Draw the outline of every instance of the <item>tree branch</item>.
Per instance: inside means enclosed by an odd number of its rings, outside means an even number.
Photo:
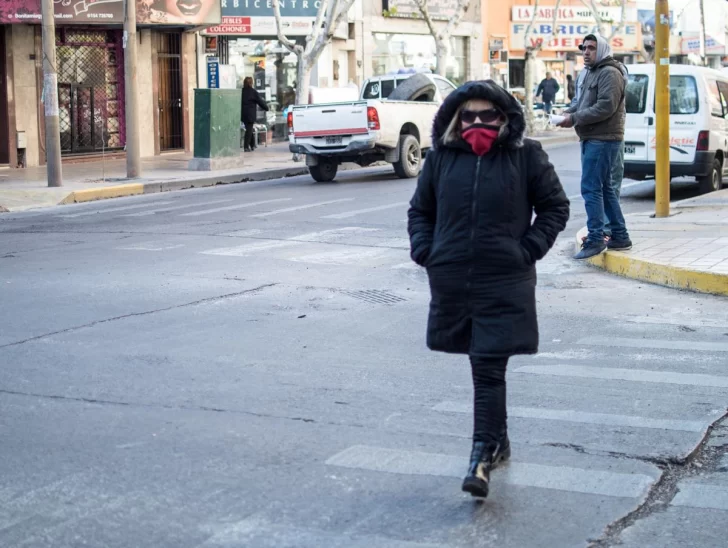
[[[615,36],[624,28],[626,21],[625,22],[626,16],[627,2],[626,0],[622,0],[621,5],[620,20],[617,24],[612,26],[612,30],[608,39],[610,43]]]
[[[433,21],[430,15],[428,6],[427,5],[427,0],[413,0],[417,6],[431,33],[433,37],[437,40],[443,37],[438,33],[436,29]]]
[[[278,41],[287,49],[291,52],[299,55],[301,47],[286,37],[283,31],[281,13],[279,0],[272,0],[277,31]]]
[[[532,51],[540,49],[540,47],[529,46],[529,39],[531,34],[538,10],[539,6],[539,0],[535,0],[533,7],[533,11],[531,19],[525,31],[524,40],[524,48],[528,51]]]
[[[471,0],[459,0],[455,12],[448,22],[447,26],[444,32],[445,36],[449,37],[454,31],[464,17],[468,10],[471,4]]]

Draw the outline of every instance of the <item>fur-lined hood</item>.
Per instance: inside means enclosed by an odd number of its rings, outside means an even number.
[[[434,120],[432,131],[432,137],[433,147],[448,146],[441,142],[450,122],[455,115],[459,107],[465,102],[472,99],[479,99],[488,100],[505,113],[508,119],[507,126],[497,142],[502,146],[509,148],[520,148],[523,144],[523,139],[526,126],[523,110],[519,102],[509,93],[492,80],[470,82],[463,85],[449,95],[442,104]]]

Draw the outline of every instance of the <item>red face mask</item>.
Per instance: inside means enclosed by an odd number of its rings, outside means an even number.
[[[463,139],[469,144],[476,155],[482,156],[488,153],[497,139],[500,133],[500,127],[483,124],[474,124],[462,132]]]

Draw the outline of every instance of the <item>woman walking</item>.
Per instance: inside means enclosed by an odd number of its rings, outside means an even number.
[[[244,152],[252,152],[257,146],[254,137],[254,127],[257,117],[257,109],[258,105],[264,112],[270,109],[259,93],[253,86],[253,77],[246,77],[243,82],[241,112],[241,121],[243,122],[245,131],[244,140]]]
[[[538,333],[535,296],[536,276],[535,262],[545,257],[569,218],[569,202],[552,165],[538,142],[524,139],[525,119],[518,101],[491,80],[469,83],[450,94],[440,108],[433,125],[433,149],[428,155],[411,203],[408,226],[412,260],[427,269],[431,293],[431,300],[426,343],[431,350],[469,355],[474,386],[474,431],[470,463],[462,488],[474,496],[487,497],[492,467],[511,456],[506,420],[506,366],[511,355],[537,353]]]

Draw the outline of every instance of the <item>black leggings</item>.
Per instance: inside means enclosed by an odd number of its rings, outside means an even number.
[[[244,123],[245,130],[244,141],[244,149],[252,149],[256,147],[254,131],[254,123]]]
[[[506,406],[506,370],[509,358],[486,358],[470,356],[474,388],[474,425],[473,442],[484,442],[494,450],[502,434],[505,430],[507,417]]]

